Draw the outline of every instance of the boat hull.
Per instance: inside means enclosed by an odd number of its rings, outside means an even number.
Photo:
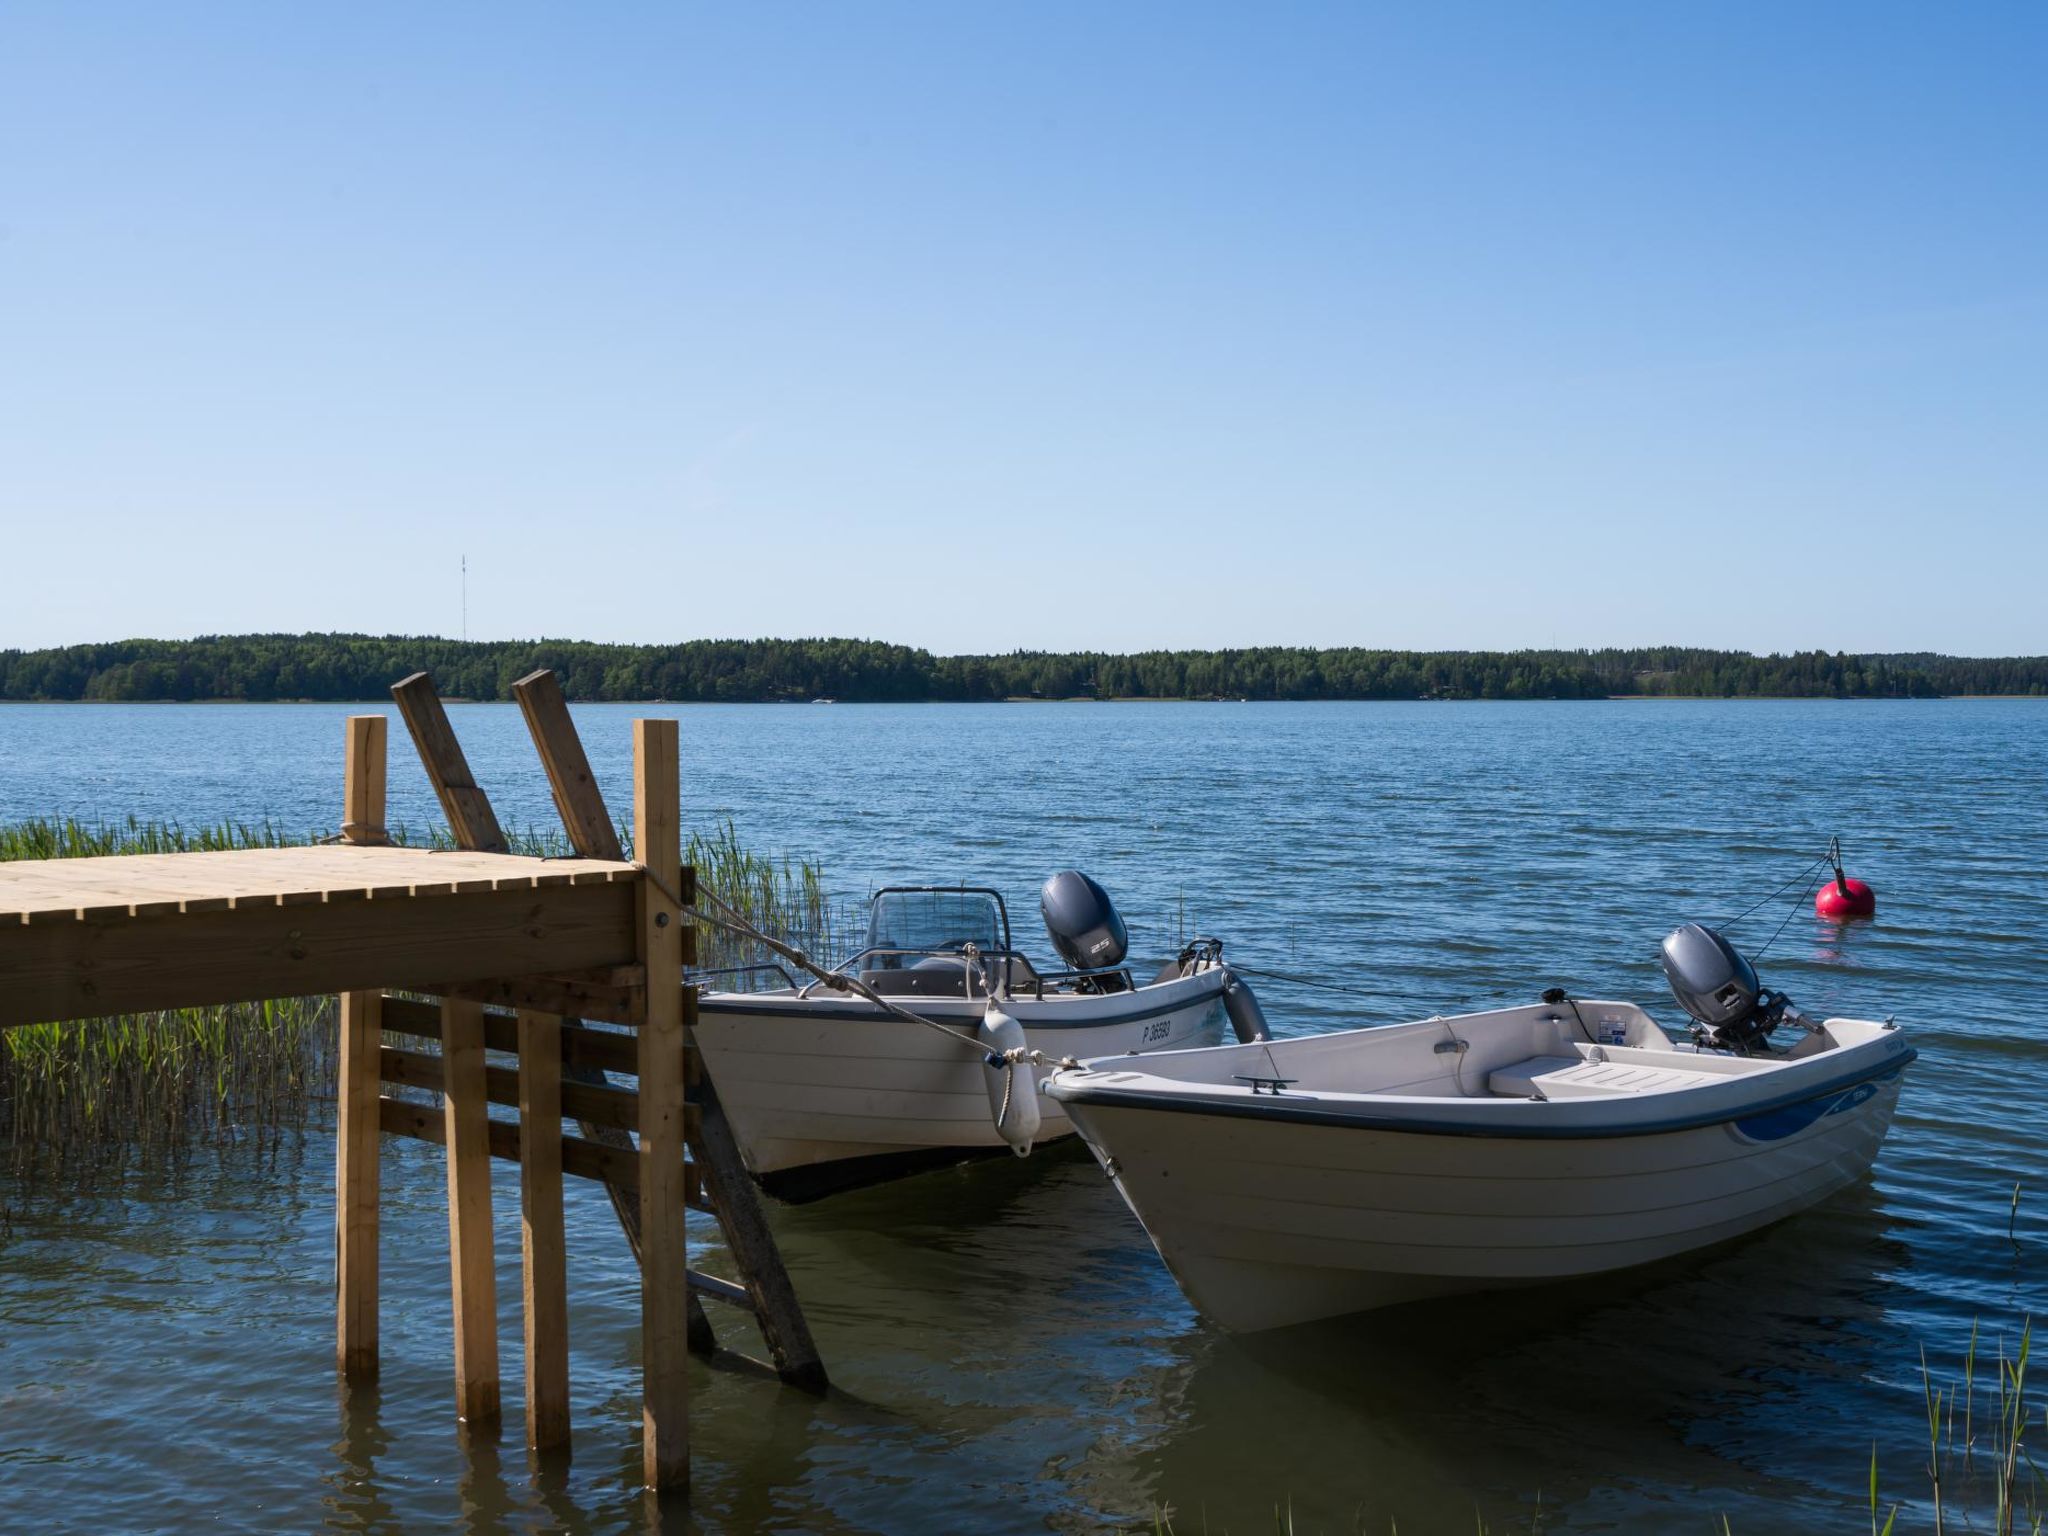
[[[1210,1318],[1235,1331],[1258,1331],[1445,1295],[1586,1276],[1653,1262],[1753,1232],[1818,1203],[1867,1173],[1888,1128],[1901,1084],[1897,1072],[1763,1113],[1657,1134],[1517,1140],[1195,1113],[1081,1100],[1064,1105],[1190,1299]]]
[[[773,1192],[795,1199],[1006,1148],[994,1126],[979,1051],[971,1045],[984,1008],[982,999],[902,999],[917,1013],[946,1025],[955,1038],[840,996],[712,994],[700,999],[695,1037],[749,1169]],[[1055,1058],[1099,1056],[1213,1045],[1224,1032],[1223,973],[1214,969],[1122,994],[1008,999],[1003,1008],[1023,1025],[1028,1044]],[[1058,1105],[1042,1098],[1041,1142],[1071,1135],[1074,1129]]]

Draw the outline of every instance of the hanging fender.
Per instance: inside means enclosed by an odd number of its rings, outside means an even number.
[[[1029,1155],[1041,1124],[1036,1077],[1032,1065],[1020,1057],[1027,1043],[1022,1026],[993,999],[989,1000],[975,1038],[985,1053],[982,1070],[995,1129],[1018,1157]]]
[[[1245,1044],[1265,1042],[1271,1039],[1271,1034],[1262,1010],[1249,985],[1226,964],[1224,968],[1225,982],[1222,997],[1227,1016],[1238,1041]]]

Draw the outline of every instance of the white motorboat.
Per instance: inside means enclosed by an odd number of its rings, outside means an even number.
[[[1048,881],[1041,898],[1050,936],[1067,965],[1044,972],[1014,947],[1004,899],[991,888],[891,887],[872,897],[865,945],[831,974],[860,982],[866,998],[823,978],[760,992],[705,992],[699,999],[695,1039],[750,1171],[772,1194],[798,1201],[1006,1147],[987,1078],[988,1045],[981,1031],[993,1008],[1022,1027],[1023,1044],[1052,1060],[1214,1045],[1230,1016],[1244,1039],[1265,1033],[1248,989],[1222,963],[1220,942],[1200,939],[1141,982],[1125,962],[1127,932],[1105,893],[1088,877],[1069,870]],[[1034,1102],[1037,1142],[1073,1133],[1057,1106]],[[1027,1098],[1047,1069],[1024,1066]]]
[[[1042,1090],[1078,1127],[1193,1304],[1224,1327],[1251,1332],[1437,1296],[1591,1275],[1670,1257],[1750,1232],[1811,1206],[1866,1174],[1887,1131],[1912,1048],[1891,1022],[1804,1018],[1780,995],[1759,989],[1752,967],[1714,931],[1688,924],[1665,941],[1665,971],[1694,1021],[1690,1038],[1677,1043],[1635,1004],[1571,999],[1554,988],[1541,1004],[1315,1036],[1081,1064],[1049,1076]],[[1769,1038],[1785,1022],[1804,1031],[1788,1049]]]

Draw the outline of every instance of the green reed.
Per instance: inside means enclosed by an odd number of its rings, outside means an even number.
[[[0,1149],[18,1173],[53,1172],[138,1155],[149,1161],[173,1156],[200,1142],[266,1141],[298,1125],[334,1095],[336,1004],[331,995],[174,1010],[98,1020],[28,1026],[0,1033]],[[698,867],[699,879],[767,931],[821,952],[831,945],[836,916],[815,863],[774,861],[745,848],[729,822],[690,837],[684,858]],[[187,825],[130,818],[116,823],[44,818],[0,825],[0,861],[276,847],[311,843],[272,822]],[[720,932],[706,929],[700,953],[704,967],[748,964],[759,958]],[[558,858],[571,851],[558,828],[511,834],[514,852]],[[392,841],[417,846],[450,846],[445,828],[417,832],[393,828]]]

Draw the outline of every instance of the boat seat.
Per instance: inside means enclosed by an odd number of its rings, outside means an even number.
[[[1554,1098],[1616,1096],[1713,1085],[1729,1080],[1724,1076],[1679,1068],[1594,1060],[1573,1056],[1538,1056],[1492,1071],[1487,1078],[1488,1092],[1494,1096],[1516,1098]]]

